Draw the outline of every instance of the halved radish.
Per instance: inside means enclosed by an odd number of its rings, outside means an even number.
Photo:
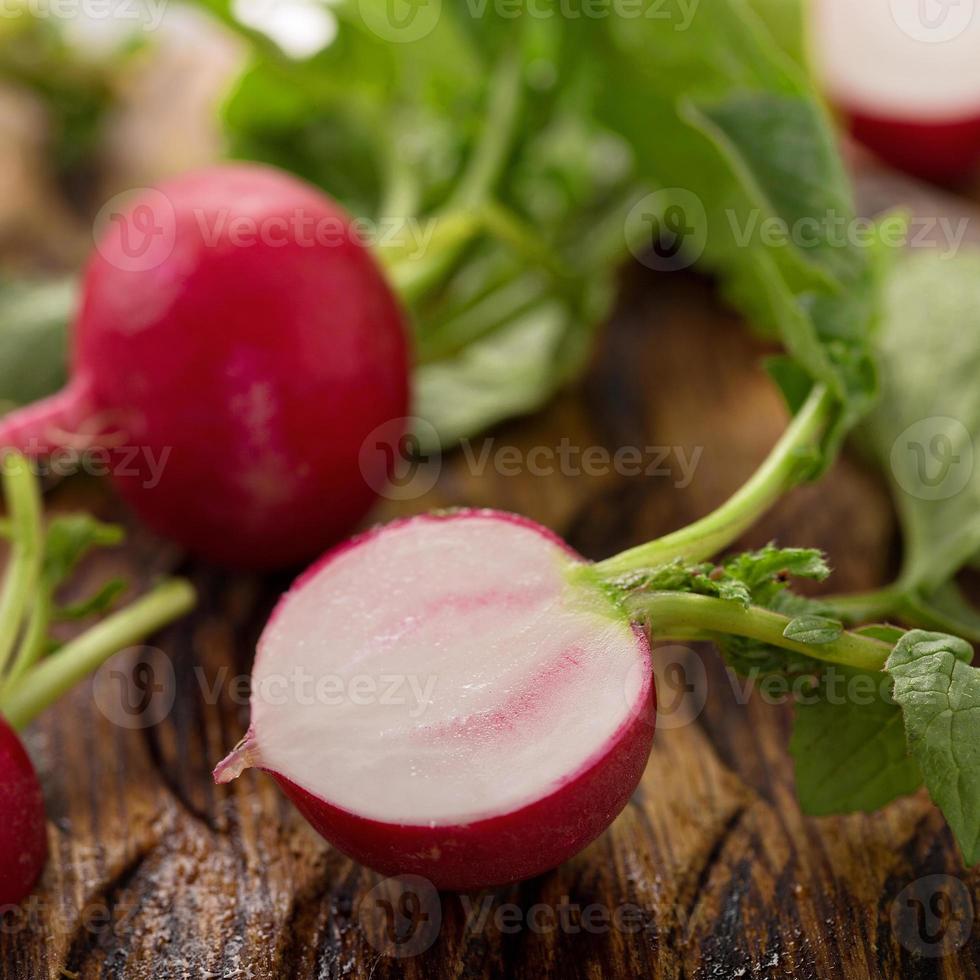
[[[511,882],[548,870],[582,849],[611,823],[629,799],[645,767],[653,736],[654,698],[648,639],[587,574],[586,563],[547,530],[527,520],[494,511],[461,511],[395,522],[334,551],[300,579],[279,605],[261,639],[252,677],[252,719],[247,737],[214,772],[218,783],[229,782],[251,766],[271,772],[315,828],[342,851],[380,872],[422,874],[440,888],[467,889]]]
[[[890,164],[927,179],[948,180],[964,176],[980,164],[980,14],[972,0],[954,4],[919,0],[816,0],[811,4],[812,56],[831,100],[845,113],[854,136]]]

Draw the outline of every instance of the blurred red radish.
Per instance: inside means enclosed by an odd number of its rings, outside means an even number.
[[[203,557],[236,565],[271,568],[311,558],[341,536],[366,512],[384,478],[384,456],[377,455],[378,473],[363,473],[358,456],[364,440],[376,427],[406,416],[409,375],[406,331],[399,305],[370,253],[356,237],[344,212],[317,189],[270,167],[231,164],[178,177],[114,210],[86,271],[82,308],[74,327],[73,379],[63,393],[5,418],[0,425],[0,443],[35,454],[59,445],[115,445],[110,463],[117,488],[151,526]]]
[[[248,736],[215,771],[217,782],[229,782],[251,766],[270,771],[316,829],[345,853],[382,873],[419,873],[441,888],[470,889],[520,880],[547,871],[579,851],[607,827],[626,804],[645,767],[653,735],[654,697],[648,640],[597,584],[574,573],[587,569],[583,560],[545,529],[527,520],[493,511],[464,511],[398,521],[331,552],[298,581],[276,610],[261,640],[253,672],[252,718]]]
[[[829,97],[844,113],[854,136],[889,164],[921,177],[942,182],[968,176],[980,163],[980,19],[974,0],[953,3],[943,0],[815,0],[811,5],[812,55]]]
[[[16,733],[0,715],[0,849],[0,906],[16,904],[28,895],[42,872],[47,855],[47,830],[42,793],[34,768]]]

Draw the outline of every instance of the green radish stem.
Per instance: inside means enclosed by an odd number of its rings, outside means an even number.
[[[712,513],[688,526],[649,543],[631,549],[596,564],[596,570],[601,576],[608,579],[664,564],[679,558],[692,563],[711,558],[730,545],[743,533],[789,489],[797,483],[812,453],[818,446],[833,418],[837,403],[826,387],[818,383],[770,454],[748,481],[727,501]]]
[[[195,591],[187,581],[175,579],[163,582],[126,608],[108,617],[43,661],[22,679],[5,690],[0,698],[0,711],[15,729],[21,729],[78,682],[120,650],[138,643],[176,618],[188,613],[195,605]]]
[[[24,618],[40,577],[43,555],[42,505],[36,479],[27,460],[20,454],[5,452],[0,460],[3,488],[9,514],[10,557],[0,596],[0,681],[4,677],[12,653],[20,636]]]
[[[860,623],[884,621],[901,613],[906,594],[905,590],[897,583],[879,589],[857,594],[826,597],[826,603],[845,623]]]
[[[887,586],[862,593],[828,596],[821,601],[847,625],[895,620],[912,623],[921,628],[957,635],[974,643],[980,643],[980,615],[963,600],[963,609],[940,607],[917,592],[916,588],[900,579]]]
[[[803,643],[785,636],[791,618],[758,606],[746,608],[735,602],[692,593],[632,590],[630,579],[638,573],[679,559],[693,564],[713,557],[751,526],[805,471],[804,462],[811,458],[832,421],[836,407],[835,399],[823,385],[817,385],[771,453],[745,485],[717,510],[685,528],[590,566],[587,574],[617,592],[632,617],[647,622],[657,638],[681,640],[710,640],[719,634],[744,637],[830,663],[871,671],[882,670],[892,647],[882,641],[846,631],[829,643]],[[878,597],[882,603],[894,598],[887,589]],[[853,623],[864,615],[846,618]]]
[[[423,257],[405,255],[408,245],[389,246],[390,251],[381,253],[382,260],[394,285],[402,299],[409,303],[419,300],[444,273],[447,258],[452,260],[460,249],[480,234],[486,233],[512,248],[519,256],[557,278],[564,278],[564,273],[547,244],[519,217],[497,202],[487,201],[473,208],[457,210],[427,219],[436,223]]]
[[[688,640],[711,640],[713,634],[724,634],[749,638],[833,664],[869,671],[882,670],[892,648],[888,644],[872,638],[845,632],[832,642],[822,644],[804,643],[787,638],[783,633],[792,620],[778,613],[759,607],[743,607],[736,603],[717,598],[687,593],[665,592],[636,592],[625,599],[626,608],[637,618],[648,622],[653,633],[659,639]]]
[[[4,494],[9,517],[3,521],[4,536],[10,538],[10,555],[0,596],[0,711],[15,728],[22,728],[84,676],[122,648],[133,645],[193,608],[195,592],[188,582],[174,579],[163,583],[125,609],[103,620],[44,660],[49,625],[54,611],[50,597],[42,586],[45,543],[39,486],[27,460],[20,453],[6,452],[0,461]]]
[[[41,659],[44,654],[52,611],[50,599],[47,595],[39,595],[35,601],[26,625],[21,643],[8,675],[0,683],[0,697],[5,689],[13,685],[22,677]]]
[[[511,50],[500,60],[491,83],[486,117],[480,138],[469,160],[464,174],[441,210],[427,219],[437,222],[435,235],[423,258],[406,256],[404,246],[377,249],[376,254],[387,270],[402,299],[411,305],[437,284],[456,260],[463,247],[486,228],[488,221],[486,205],[503,169],[512,145],[521,104],[521,61],[516,50]],[[397,187],[390,192],[399,199],[402,193]]]
[[[483,202],[503,171],[512,144],[521,105],[522,61],[517,48],[511,48],[502,57],[495,70],[491,85],[485,120],[481,135],[460,181],[447,201],[446,210],[474,207]]]
[[[452,318],[443,322],[420,338],[417,364],[425,365],[459,354],[469,345],[482,339],[504,324],[525,314],[550,298],[545,276],[535,270],[514,278],[507,276],[506,282]]]

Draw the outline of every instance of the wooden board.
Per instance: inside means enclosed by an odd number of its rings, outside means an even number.
[[[790,712],[733,682],[710,648],[660,650],[657,655],[662,719],[649,764],[635,797],[610,830],[575,860],[535,880],[478,896],[416,894],[420,917],[404,919],[417,905],[379,887],[380,878],[326,846],[305,824],[265,775],[249,774],[226,789],[212,786],[210,768],[243,734],[248,715],[234,679],[247,675],[257,634],[287,579],[235,576],[195,565],[183,567],[202,591],[200,611],[153,641],[160,652],[141,652],[113,665],[130,684],[106,670],[45,715],[27,736],[42,775],[50,819],[51,860],[36,896],[21,910],[5,910],[0,935],[0,978],[18,980],[65,976],[132,978],[480,977],[835,978],[980,976],[980,874],[964,872],[943,820],[921,793],[876,815],[803,819],[795,802],[787,743]],[[518,510],[558,530],[593,559],[686,523],[722,501],[752,471],[786,424],[783,408],[759,365],[765,351],[715,299],[709,282],[691,275],[660,276],[638,269],[629,274],[620,308],[583,383],[538,416],[492,432],[490,449],[539,447],[638,447],[648,464],[665,454],[656,475],[502,474],[489,462],[481,475],[461,452],[444,461],[433,490],[416,500],[382,505],[376,519],[456,503]],[[883,584],[895,568],[896,528],[886,493],[874,474],[848,455],[820,485],[796,490],[742,543],[820,546],[833,558],[835,591]],[[136,528],[125,552],[89,564],[92,580],[122,568],[141,582],[180,559]],[[54,506],[89,506],[110,517],[123,512],[96,484],[73,483],[53,494]],[[162,717],[149,728],[138,708],[142,695]],[[394,941],[383,933],[385,900],[392,900]],[[677,447],[697,467],[687,486]],[[470,454],[478,460],[486,444],[477,439]]]

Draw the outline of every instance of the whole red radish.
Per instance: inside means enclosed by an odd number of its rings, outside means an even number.
[[[16,904],[28,895],[42,872],[47,856],[47,837],[44,804],[41,789],[33,766],[16,733],[0,715],[0,840],[0,906]]]
[[[440,888],[470,889],[516,881],[549,870],[581,850],[605,829],[625,806],[645,767],[653,738],[654,696],[648,639],[590,578],[586,563],[547,530],[527,520],[493,511],[462,511],[398,521],[335,550],[304,575],[281,602],[261,639],[252,677],[252,721],[247,737],[214,773],[221,784],[256,766],[271,772],[315,828],[343,852],[382,873],[419,873]]]
[[[948,181],[967,176],[980,165],[980,20],[972,2],[927,4],[919,0],[878,0],[869,3],[850,0],[818,0],[811,4],[812,54],[831,100],[843,111],[854,136],[889,164],[926,179]]]
[[[3,419],[0,443],[35,453],[88,440],[107,447],[106,463],[120,492],[152,527],[196,553],[221,563],[270,568],[308,559],[341,536],[366,512],[384,478],[384,456],[378,453],[377,472],[363,473],[359,454],[367,435],[380,426],[406,416],[410,378],[406,330],[398,303],[373,258],[351,229],[350,218],[318,189],[270,167],[232,164],[188,174],[141,193],[112,214],[85,273],[82,306],[73,330],[73,378],[64,393]]]

